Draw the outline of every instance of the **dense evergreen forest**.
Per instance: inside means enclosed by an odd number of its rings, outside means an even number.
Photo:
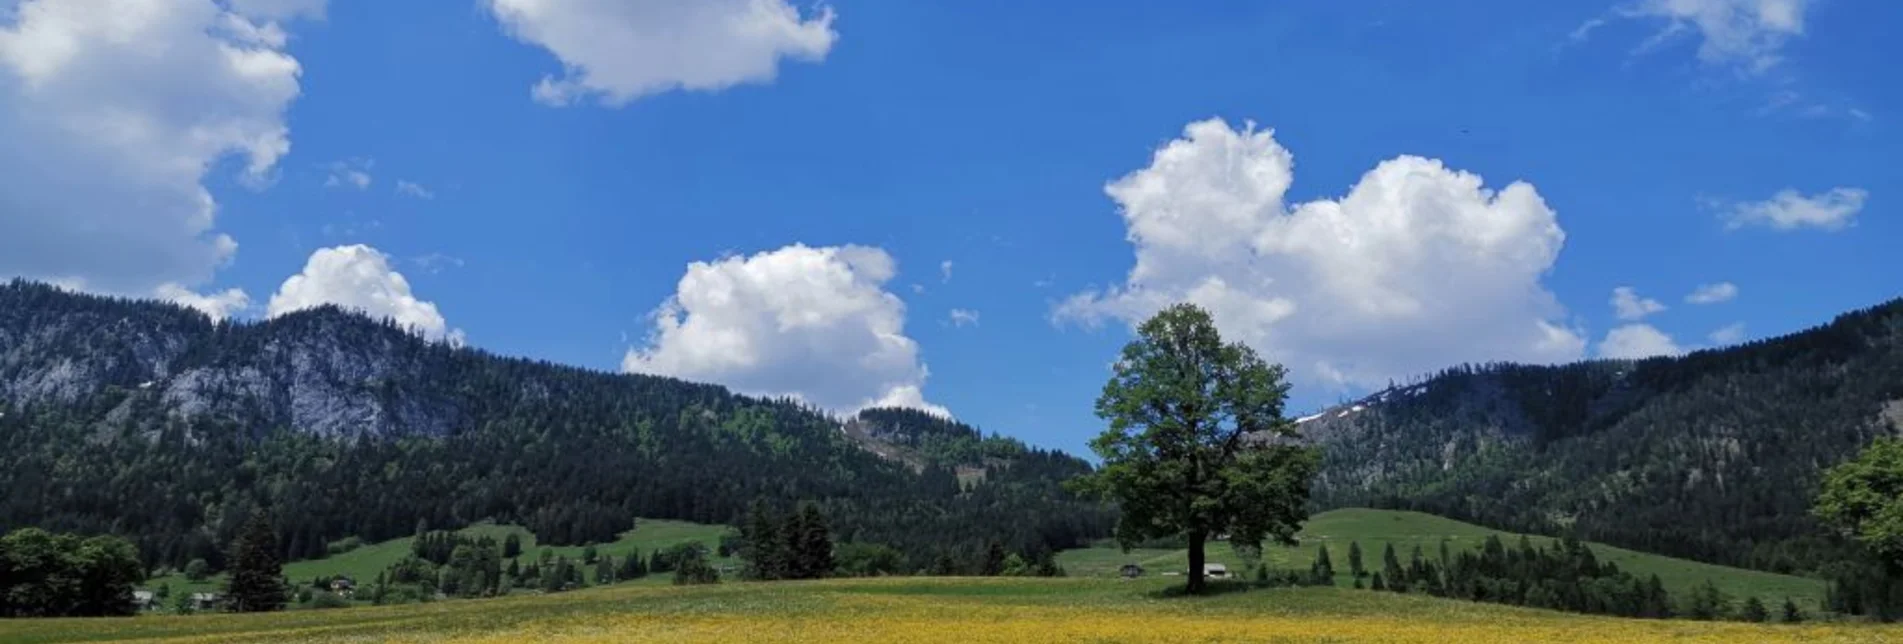
[[[1325,412],[1302,423],[1303,432],[1324,446],[1325,464],[1313,493],[1324,507],[1369,506],[1420,510],[1513,531],[1564,534],[1644,551],[1780,572],[1830,573],[1860,559],[1846,543],[1827,534],[1810,513],[1823,469],[1847,459],[1879,436],[1903,433],[1903,299],[1840,316],[1828,325],[1793,335],[1673,358],[1589,362],[1553,367],[1512,365],[1462,366]]]
[[[524,524],[547,544],[606,542],[644,517],[736,524],[755,498],[811,500],[823,510],[839,540],[894,547],[913,562],[951,561],[958,569],[980,569],[993,541],[1019,553],[1069,548],[1108,534],[1115,515],[1103,504],[1075,499],[1060,483],[1090,467],[1069,455],[984,439],[968,427],[942,421],[916,423],[948,435],[967,432],[981,457],[958,463],[968,451],[955,439],[924,468],[875,454],[826,414],[793,401],[750,399],[717,386],[639,375],[614,375],[427,342],[399,328],[326,307],[255,323],[217,323],[180,306],[76,294],[18,280],[0,287],[0,490],[0,530],[28,526],[90,534],[121,534],[135,542],[148,564],[180,566],[197,557],[222,568],[226,547],[254,508],[269,508],[288,558],[321,557],[330,541],[351,537],[374,541],[410,535],[420,523],[447,529],[486,519]],[[951,469],[959,466],[985,468],[983,483],[961,485]]]

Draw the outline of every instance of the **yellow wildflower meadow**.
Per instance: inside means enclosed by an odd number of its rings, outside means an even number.
[[[1620,642],[1903,642],[1903,628],[1851,623],[1777,625],[1617,619],[1342,589],[1253,590],[1203,598],[1163,598],[1161,581],[1125,583],[1101,580],[881,579],[757,584],[687,588],[623,586],[552,595],[386,607],[248,615],[0,622],[0,641],[248,642],[575,643],[642,642],[896,642],[981,644],[997,642],[1411,642],[1429,643]]]

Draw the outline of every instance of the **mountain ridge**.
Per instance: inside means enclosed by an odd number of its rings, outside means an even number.
[[[1815,328],[1731,347],[1641,360],[1598,360],[1551,366],[1501,364],[1460,366],[1303,417],[1300,427],[1309,440],[1323,447],[1326,461],[1313,491],[1321,507],[1373,506],[1427,511],[1503,529],[1550,534],[1569,533],[1626,547],[1717,563],[1780,571],[1813,569],[1843,556],[1844,547],[1808,517],[1809,502],[1822,469],[1848,457],[1877,436],[1903,433],[1903,298],[1845,313]]]
[[[998,484],[963,490],[949,473],[932,477],[886,461],[845,436],[836,417],[797,402],[740,396],[723,387],[654,376],[610,373],[429,342],[391,324],[327,307],[247,323],[218,322],[171,304],[77,294],[18,280],[0,287],[0,488],[0,526],[39,525],[60,530],[130,534],[152,560],[180,564],[193,557],[218,562],[240,518],[259,506],[273,509],[290,556],[315,555],[328,540],[351,536],[377,541],[409,534],[420,524],[449,528],[487,519],[514,520],[555,544],[611,540],[637,516],[730,523],[756,498],[813,500],[823,505],[843,537],[900,546],[922,566],[943,559],[957,566],[980,557],[989,540],[1026,553],[1055,550],[1109,532],[1103,506],[1074,498],[1058,484],[1090,465],[1059,451],[1027,450]]]

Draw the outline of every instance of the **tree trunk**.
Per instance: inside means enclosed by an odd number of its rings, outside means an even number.
[[[1205,561],[1204,534],[1198,531],[1188,534],[1189,562],[1188,580],[1186,590],[1187,594],[1201,594],[1205,587]]]

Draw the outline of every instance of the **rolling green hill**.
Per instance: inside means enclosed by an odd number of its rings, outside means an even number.
[[[322,559],[301,560],[284,564],[284,575],[297,584],[321,576],[347,575],[363,583],[374,580],[380,572],[411,553],[413,537],[404,537],[361,547]],[[646,556],[656,550],[691,541],[703,542],[712,552],[717,546],[721,535],[728,527],[669,520],[638,519],[635,529],[624,532],[613,542],[597,545],[597,555],[621,559],[636,551]],[[522,540],[524,562],[537,558],[542,548],[528,530],[519,526],[484,523],[470,526],[458,532],[473,536],[490,536],[500,541],[513,532]],[[174,592],[218,591],[224,584],[222,575],[196,583],[190,582],[176,573],[151,578],[144,586],[149,589],[170,583]],[[584,546],[549,546],[554,555],[580,560]],[[735,564],[733,559],[713,559],[715,566]],[[665,579],[658,576],[647,579]]]
[[[1352,586],[1348,562],[1349,542],[1358,542],[1364,551],[1364,564],[1372,571],[1380,568],[1383,548],[1390,543],[1404,562],[1417,545],[1427,557],[1436,557],[1442,539],[1448,540],[1450,549],[1478,548],[1489,535],[1499,535],[1510,544],[1517,542],[1518,535],[1419,512],[1361,509],[1341,509],[1314,515],[1299,535],[1302,545],[1296,548],[1266,547],[1262,560],[1274,568],[1307,570],[1323,543],[1329,547],[1338,587]],[[1675,598],[1708,579],[1733,598],[1756,596],[1769,605],[1779,605],[1787,596],[1812,612],[1817,610],[1825,593],[1825,583],[1817,579],[1720,566],[1617,548],[1600,544],[1589,544],[1600,560],[1617,563],[1621,569],[1639,576],[1657,574]],[[1124,563],[1139,563],[1150,575],[1188,570],[1186,549],[1138,549],[1126,554],[1112,544],[1061,552],[1057,559],[1071,576],[1114,577]],[[1208,550],[1210,562],[1223,563],[1237,571],[1241,561],[1226,544],[1213,544]],[[1544,537],[1532,537],[1535,544],[1545,548],[1556,540]]]
[[[1620,619],[1396,594],[1324,588],[1270,589],[1220,593],[1209,597],[1163,599],[1168,580],[903,577],[671,587],[623,585],[547,595],[284,613],[144,617],[127,619],[0,620],[0,641],[40,644],[134,640],[155,643],[218,642],[432,642],[440,644],[547,642],[850,642],[891,641],[971,644],[1040,641],[1139,642],[1364,642],[1442,644],[1449,642],[1707,642],[1801,642],[1806,644],[1899,641],[1900,627],[1844,623],[1758,624]]]

